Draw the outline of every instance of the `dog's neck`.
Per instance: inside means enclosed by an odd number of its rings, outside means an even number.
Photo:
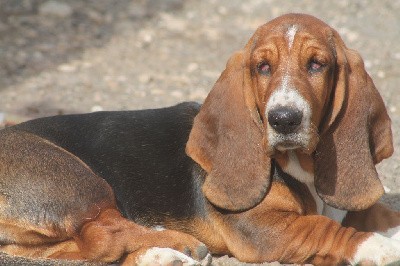
[[[316,210],[317,214],[326,216],[340,223],[341,223],[348,211],[344,210],[340,210],[330,206],[323,201],[319,196],[316,190],[314,183],[314,174],[304,170],[301,166],[298,157],[294,151],[288,151],[287,160],[283,168],[279,164],[275,162],[276,174],[277,172],[278,176],[282,176],[282,172],[286,174],[290,178],[295,180],[307,186],[307,187],[315,202],[316,206]],[[287,182],[288,178],[283,178]]]

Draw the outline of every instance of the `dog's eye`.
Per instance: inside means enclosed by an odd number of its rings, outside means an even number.
[[[257,69],[258,69],[258,73],[262,75],[269,75],[271,73],[271,69],[270,65],[266,62],[260,62],[262,63],[258,64]]]
[[[324,66],[323,64],[315,60],[311,60],[309,63],[308,67],[308,71],[311,73],[314,73],[322,71],[322,70]]]

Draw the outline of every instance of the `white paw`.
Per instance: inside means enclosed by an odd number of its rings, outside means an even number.
[[[385,265],[392,262],[400,260],[400,241],[394,239],[388,238],[377,233],[374,233],[373,235],[361,244],[359,246],[357,250],[353,260],[351,262],[352,265],[365,261],[370,261],[378,265]]]
[[[388,237],[392,239],[400,240],[400,226],[398,226],[396,227],[388,229],[386,232],[378,232],[382,235],[386,237]]]
[[[173,265],[175,261],[180,261],[179,265],[188,266],[201,265],[199,262],[180,252],[169,248],[164,248],[154,247],[147,250],[146,253],[140,256],[137,261],[137,266],[154,266]]]

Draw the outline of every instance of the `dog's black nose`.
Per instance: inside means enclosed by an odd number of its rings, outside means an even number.
[[[268,121],[272,128],[274,128],[278,133],[287,134],[295,132],[301,124],[303,115],[301,111],[296,108],[290,107],[281,106],[274,108],[268,112]]]

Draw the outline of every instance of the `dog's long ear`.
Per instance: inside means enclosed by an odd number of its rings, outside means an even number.
[[[392,154],[393,150],[392,142],[391,123],[382,99],[369,75],[365,71],[363,62],[358,53],[346,47],[337,32],[333,31],[333,38],[337,57],[336,84],[333,92],[330,113],[321,134],[321,138],[314,155],[315,167],[315,185],[318,193],[325,202],[339,209],[358,210],[367,208],[377,201],[383,193],[383,188],[376,171],[375,165]]]
[[[266,155],[262,147],[263,132],[253,93],[250,87],[250,70],[244,58],[244,52],[237,52],[229,60],[225,69],[207,97],[199,113],[195,118],[193,127],[186,148],[188,155],[202,167],[207,173],[202,189],[207,199],[213,204],[221,208],[234,211],[239,211],[251,208],[260,202],[266,194],[270,183],[270,159]]]

